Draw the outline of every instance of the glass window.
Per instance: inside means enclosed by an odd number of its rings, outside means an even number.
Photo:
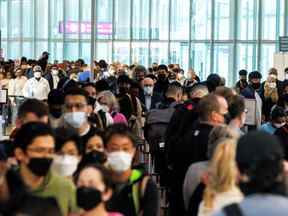
[[[31,42],[24,42],[22,46],[22,50],[23,50],[22,56],[24,56],[28,58],[33,58],[33,43]]]
[[[97,49],[96,47],[96,58],[99,62],[100,59],[104,59],[107,62],[112,62],[112,43],[110,42],[98,42],[96,45]]]
[[[130,12],[130,8],[131,0],[114,0],[115,4],[115,10],[114,8],[115,14],[115,21],[114,19],[115,24],[114,28],[115,32],[115,39],[129,39],[130,37],[130,16],[131,16]]]
[[[33,4],[32,0],[22,0],[22,2],[23,8],[22,6],[23,14],[22,20],[23,30],[23,36],[24,38],[33,37]]]
[[[152,0],[151,11],[151,30],[150,28],[151,34],[151,39],[156,40],[167,40],[169,35],[169,1],[165,0]]]
[[[75,60],[79,58],[79,46],[77,42],[68,42],[64,44],[64,59],[71,60]]]
[[[63,0],[50,0],[50,13],[51,15],[50,19],[51,27],[50,32],[51,30],[51,37],[54,39],[63,39],[63,27],[61,30],[61,26],[62,26],[64,21],[63,16]]]
[[[115,42],[114,45],[113,58],[113,62],[120,62],[124,64],[130,64],[130,58],[129,43],[127,42]]]
[[[284,18],[284,0],[276,0],[272,1],[268,0],[263,0],[262,3],[263,9],[263,13],[262,11],[263,19],[262,17],[263,22],[262,26],[263,26],[262,38],[268,40],[273,40],[278,39],[278,37],[283,35],[284,28],[283,24]]]
[[[2,38],[6,38],[7,36],[8,28],[7,30],[8,26],[8,21],[7,23],[8,19],[7,20],[8,16],[8,12],[7,14],[8,10],[8,1],[4,1],[0,0],[0,14],[1,18],[0,21],[0,25],[2,36]]]
[[[238,47],[238,55],[237,53],[238,59],[237,72],[242,69],[246,69],[249,72],[256,70],[256,63],[257,59],[256,52],[257,52],[256,45],[252,44],[239,44]]]
[[[13,38],[17,38],[21,36],[21,19],[20,14],[21,4],[20,0],[12,0],[14,1],[10,1],[10,14],[9,12],[10,18],[10,37]],[[15,46],[14,43],[13,46]]]
[[[218,74],[226,79],[226,84],[231,85],[233,85],[232,80],[233,82],[233,74],[230,73],[231,70],[232,72],[233,53],[232,55],[233,51],[232,45],[224,45],[220,44],[222,45],[215,45],[214,52],[214,68],[213,72]]]
[[[153,42],[151,43],[150,54],[150,63],[155,63],[153,62],[160,64],[168,64],[168,43],[164,42]]]
[[[49,29],[48,20],[48,0],[36,0],[36,13],[35,17],[36,27],[36,37],[39,38],[44,39],[48,39],[48,27]]]
[[[2,53],[2,57],[7,58],[8,54],[7,56],[8,53],[8,50],[7,41],[2,41],[1,43]]]
[[[51,46],[53,51],[51,53],[49,57],[49,59],[54,60],[62,61],[63,59],[63,42],[55,42],[54,44],[53,42]]]
[[[170,60],[169,62],[177,64],[179,64],[181,65],[179,66],[185,70],[189,69],[188,68],[189,50],[189,43],[187,42],[174,42],[170,44]]]
[[[42,55],[43,51],[47,51],[48,49],[48,41],[37,41],[36,44],[36,53],[35,58],[37,59]]]
[[[77,39],[79,38],[80,30],[79,15],[79,0],[65,0],[65,26],[64,24],[65,32],[65,37],[68,39]]]
[[[191,59],[191,64],[194,69],[201,80],[205,80],[210,73],[210,64],[211,48],[209,42],[208,44],[204,43],[194,43],[196,44],[192,44],[191,49],[191,55],[190,53]]]
[[[10,42],[9,45],[10,50],[9,51],[9,58],[14,59],[19,59],[20,55],[21,57],[20,48],[20,42],[18,42],[12,41],[14,42]]]
[[[188,40],[189,38],[189,31],[187,31],[189,28],[189,20],[190,16],[189,15],[190,1],[188,0],[173,0],[171,1],[171,5],[170,7],[172,8],[170,17],[171,21],[171,34],[170,38],[173,40]]]
[[[192,39],[210,39],[211,37],[211,0],[202,0],[200,1],[192,1],[192,12],[191,17],[192,15],[191,26],[192,24],[191,29]]]
[[[228,0],[215,0],[215,8],[214,6],[215,14],[215,27],[214,34],[215,34],[214,38],[217,40],[225,40],[230,39],[233,32],[233,28],[231,26],[232,21],[231,14],[231,9],[230,11],[232,1]]]
[[[92,5],[91,4],[91,0],[81,0],[80,2],[82,10],[81,12],[80,25],[80,35],[81,39],[90,39],[91,41],[91,32],[92,28],[91,27],[91,9]],[[89,49],[90,51],[90,48]]]
[[[238,10],[239,16],[239,22],[238,26],[239,38],[242,40],[252,40],[257,38],[257,28],[258,8],[257,1],[255,0],[242,0],[237,2],[239,2]]]
[[[262,74],[264,79],[266,79],[268,72],[268,71],[272,66],[273,68],[273,56],[276,50],[275,44],[263,44],[261,50],[262,50],[261,54],[261,58],[260,63],[261,63],[260,67],[260,71]]]
[[[90,51],[91,44],[86,42],[83,42],[81,45],[81,53],[80,58],[84,59],[84,61],[88,64],[90,64],[90,60],[92,59],[90,59],[91,53],[91,49]]]
[[[111,0],[98,0],[97,11],[96,16],[97,14],[97,23],[98,29],[97,27],[98,36],[97,34],[98,39],[112,39],[113,25],[112,27],[113,7],[113,1]]]
[[[148,39],[149,37],[149,0],[133,0],[133,7],[132,12],[133,10],[132,23],[132,33],[133,39]]]
[[[132,63],[135,63],[140,64],[146,66],[148,66],[148,53],[149,49],[148,47],[148,43],[142,42],[136,42],[132,43]]]

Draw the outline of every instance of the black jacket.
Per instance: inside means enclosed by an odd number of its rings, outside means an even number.
[[[156,105],[160,103],[163,99],[163,97],[159,94],[156,92],[154,92],[151,99],[151,105],[150,109],[152,109],[156,108]],[[141,103],[145,105],[145,110],[147,110],[146,104],[145,95],[140,94],[139,97],[139,98],[141,102]]]

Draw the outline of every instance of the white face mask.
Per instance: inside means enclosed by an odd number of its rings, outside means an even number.
[[[57,76],[59,72],[57,71],[59,70],[52,70],[52,75]]]
[[[153,92],[153,87],[151,86],[146,86],[145,85],[144,90],[145,95],[149,95],[152,96]]]
[[[87,120],[86,113],[84,112],[70,112],[68,113],[64,113],[64,118],[65,122],[74,128],[79,129]]]
[[[109,113],[109,109],[110,110],[108,106],[106,105],[100,105],[102,111],[107,112],[105,113]]]
[[[123,151],[118,151],[116,152],[108,153],[108,163],[111,169],[116,172],[118,173],[122,173],[126,171],[131,167],[133,156],[130,154]]]
[[[37,78],[41,78],[42,74],[41,72],[34,72],[34,77]]]
[[[284,122],[280,124],[278,123],[273,124],[275,128],[279,128],[283,127],[286,123]]]
[[[62,155],[58,156],[57,154],[54,159],[52,165],[52,171],[61,176],[67,177],[72,176],[75,171],[76,171],[79,161],[79,160],[76,156],[68,155]]]

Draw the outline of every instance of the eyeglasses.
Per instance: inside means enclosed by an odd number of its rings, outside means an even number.
[[[73,106],[74,107],[78,110],[84,109],[87,105],[88,104],[80,103],[77,103],[73,104],[65,104],[64,107],[66,110],[73,110]]]
[[[28,151],[39,154],[53,154],[55,153],[55,149],[53,148],[36,147],[30,147],[32,148],[27,148]]]

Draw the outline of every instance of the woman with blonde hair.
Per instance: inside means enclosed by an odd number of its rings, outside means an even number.
[[[97,96],[97,100],[100,105],[102,108],[102,110],[108,113],[112,116],[115,125],[117,123],[128,124],[127,121],[126,117],[121,113],[119,112],[120,108],[117,100],[114,94],[110,91],[101,91]]]
[[[237,186],[237,175],[238,173],[235,159],[236,147],[236,141],[233,139],[220,139],[216,148],[213,154],[212,159],[209,163],[208,174],[203,200],[200,205],[199,209],[198,216],[209,216],[226,206],[233,203],[238,203],[242,201],[243,195],[240,190]]]

